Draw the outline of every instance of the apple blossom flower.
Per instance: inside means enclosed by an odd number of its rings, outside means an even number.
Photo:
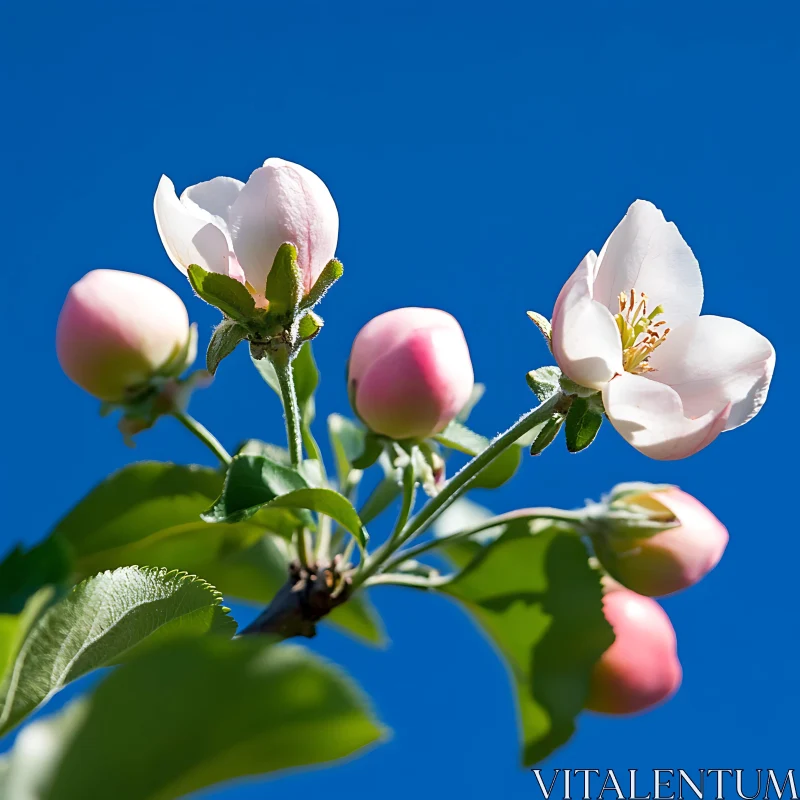
[[[254,171],[246,183],[227,177],[220,177],[188,187],[178,199],[172,180],[162,175],[155,195],[154,208],[157,227],[164,247],[175,266],[185,274],[190,264],[196,264],[208,271],[227,275],[246,285],[260,306],[266,306],[264,295],[267,278],[278,250],[283,243],[292,243],[297,249],[297,263],[302,275],[305,292],[309,291],[327,263],[334,257],[338,236],[338,212],[328,189],[319,177],[304,167],[278,158],[270,158]]]
[[[603,611],[615,634],[615,641],[603,654],[593,669],[586,709],[608,714],[630,714],[646,710],[664,701],[678,690],[682,677],[682,670],[678,658],[675,632],[667,615],[656,601],[615,585],[610,584],[603,598]]]
[[[676,521],[679,525],[653,534],[638,536],[629,529],[618,534],[611,524],[605,530],[602,526],[591,534],[595,552],[604,567],[617,581],[637,593],[650,596],[661,596],[673,593],[695,584],[717,565],[723,554],[729,539],[727,530],[711,511],[694,497],[676,487],[653,487],[652,489],[625,495],[621,504],[647,511],[651,521],[663,520],[667,522]]]
[[[190,328],[187,310],[178,295],[165,285],[149,277],[122,271],[99,269],[88,273],[70,288],[58,320],[56,339],[58,359],[64,371],[74,382],[93,395],[104,401],[117,402],[124,400],[131,391],[145,387],[152,378],[163,371],[174,374],[186,366],[185,352],[190,342]]]
[[[377,433],[397,439],[424,438],[441,431],[453,420],[469,400],[474,384],[474,375],[468,347],[461,327],[452,315],[442,310],[410,307],[393,310],[375,317],[363,327],[354,340],[348,366],[348,389],[354,409],[367,426]]]
[[[599,256],[590,251],[564,286],[556,302],[552,320],[552,348],[563,374],[579,385],[601,392],[607,416],[619,433],[645,455],[661,460],[685,458],[708,445],[723,431],[734,429],[753,418],[765,402],[775,362],[775,350],[766,338],[737,320],[701,314],[703,287],[698,262],[674,224],[666,221],[661,211],[648,201],[636,200],[603,246]]]

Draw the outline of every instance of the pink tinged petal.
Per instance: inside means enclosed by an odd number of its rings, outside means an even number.
[[[666,221],[662,212],[648,201],[638,200],[631,205],[626,214],[605,243],[599,255],[593,298],[616,313],[618,309],[618,297],[620,293],[629,293],[631,289],[647,294],[651,309],[660,304],[665,308],[664,318],[672,329],[700,315],[703,298],[703,286],[699,265],[694,255],[674,224]]]
[[[210,221],[207,214],[200,216],[196,209],[188,208],[177,198],[172,180],[162,175],[154,200],[154,209],[157,228],[167,254],[178,269],[185,274],[189,265],[196,264],[209,271],[224,274],[229,273],[229,247],[223,232],[215,223]]]
[[[229,248],[232,249],[229,232],[230,216],[230,210],[245,184],[238,180],[226,177],[218,177],[211,180],[193,185],[184,190],[180,198],[181,203],[196,216],[214,224],[224,233],[229,244]]]
[[[756,415],[766,400],[775,362],[775,352],[771,343],[761,334],[737,320],[710,315],[700,317],[670,333],[665,342],[650,358],[650,365],[656,370],[649,376],[654,380],[672,387],[680,395],[686,415],[699,416],[712,409],[718,410],[731,403],[731,409],[725,430],[729,430],[744,424]]]
[[[673,460],[688,457],[708,445],[725,429],[731,409],[731,404],[709,410],[697,418],[687,416],[680,397],[674,389],[666,385],[642,376],[623,373],[612,380],[602,392],[607,415],[616,430],[633,446],[645,455],[658,460]]]
[[[583,386],[600,390],[618,373],[622,371],[622,348],[619,330],[613,317],[609,310],[592,299],[592,285],[596,256],[594,252],[590,252],[583,260],[563,288],[555,304],[552,321],[552,337],[553,351],[560,368],[570,379]]]
[[[146,383],[158,369],[177,354],[186,344],[189,334],[189,322],[186,308],[177,294],[161,283],[143,275],[113,270],[94,270],[71,287],[59,317],[56,338],[59,362],[67,375],[82,388],[103,400],[114,401],[122,399],[127,389]]]
[[[668,617],[656,601],[622,588],[614,588],[603,597],[604,613],[615,634],[615,640],[594,666],[586,707],[597,712],[611,714],[628,714],[643,711],[664,701],[676,692],[682,680],[682,669],[678,659],[676,635]]]
[[[367,370],[377,361],[405,342],[415,331],[436,328],[451,328],[458,331],[463,339],[463,333],[456,319],[449,313],[439,309],[415,307],[405,307],[385,312],[373,318],[363,326],[354,340],[348,365],[348,373],[350,380],[360,382]]]
[[[472,365],[463,332],[455,319],[445,312],[434,309],[406,308],[388,312],[372,320],[356,337],[348,367],[348,382],[355,409],[364,422],[374,431],[397,439],[426,437],[443,430],[468,401],[474,382]]]
[[[295,245],[298,251],[298,264],[302,272],[305,290],[309,290],[327,263],[334,257],[338,236],[338,212],[328,189],[318,176],[301,166],[281,159],[271,158],[260,168],[254,171],[231,209],[230,220],[234,250],[249,282],[259,291],[263,290],[276,253],[281,244],[289,242]]]
[[[680,525],[651,535],[647,532],[640,538],[630,535],[630,531],[621,536],[609,535],[595,538],[595,552],[603,565],[617,581],[639,594],[650,596],[664,596],[687,588],[700,580],[719,563],[730,538],[725,527],[712,512],[695,498],[676,487],[651,491],[627,498],[625,502],[662,512],[670,512]]]

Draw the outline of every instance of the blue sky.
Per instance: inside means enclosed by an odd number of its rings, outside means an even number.
[[[54,348],[55,320],[68,287],[90,268],[109,267],[151,274],[180,292],[206,343],[217,313],[197,300],[161,248],[152,217],[152,194],[163,171],[180,187],[221,174],[244,178],[269,155],[297,161],[316,171],[331,188],[342,218],[339,252],[347,273],[321,307],[327,324],[315,350],[324,374],[319,415],[347,409],[343,366],[353,335],[370,316],[404,304],[442,307],[459,317],[471,347],[477,377],[489,388],[472,421],[486,435],[504,428],[532,403],[523,374],[551,359],[524,311],[550,312],[560,286],[589,248],[598,249],[635,197],[651,199],[677,224],[700,260],[706,288],[705,312],[739,318],[771,338],[779,361],[769,400],[758,419],[685,462],[655,463],[634,452],[607,425],[589,451],[570,457],[560,444],[527,463],[511,485],[476,498],[496,511],[537,504],[573,507],[627,479],[673,482],[705,501],[729,527],[732,541],[720,566],[702,584],[664,602],[677,630],[685,683],[674,701],[634,720],[583,717],[578,734],[547,767],[773,767],[794,766],[798,712],[796,612],[795,434],[798,170],[798,13],[796,4],[474,3],[175,2],[51,3],[33,1],[0,8],[0,74],[4,104],[5,335],[4,515],[0,551],[20,539],[32,544],[86,491],[109,472],[136,458],[209,463],[208,455],[170,420],[140,437],[136,451],[125,449],[111,422],[59,371]],[[503,667],[459,609],[445,600],[389,588],[373,592],[394,643],[387,652],[372,651],[326,630],[312,647],[345,667],[365,686],[395,738],[362,758],[332,770],[209,792],[212,798],[293,797],[299,792],[324,791],[327,796],[535,797],[535,778],[518,767],[514,709]],[[230,447],[248,436],[282,440],[280,407],[240,351],[222,366],[215,385],[197,396],[192,411]]]

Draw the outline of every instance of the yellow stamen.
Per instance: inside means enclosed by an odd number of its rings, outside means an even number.
[[[622,291],[618,297],[619,313],[614,316],[619,330],[623,349],[623,366],[626,371],[637,374],[649,373],[654,369],[649,363],[649,357],[664,342],[670,328],[658,329],[666,324],[665,320],[654,321],[665,312],[662,305],[658,305],[648,313],[647,306],[648,296],[642,292],[637,303],[635,290],[631,289],[629,294]]]

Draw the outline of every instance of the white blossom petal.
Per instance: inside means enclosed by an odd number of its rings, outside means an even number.
[[[775,352],[771,343],[761,334],[737,320],[715,316],[702,316],[671,332],[662,346],[657,349],[650,358],[650,365],[656,370],[648,376],[653,380],[670,385],[680,396],[686,413],[690,416],[699,416],[713,409],[718,410],[730,402],[732,406],[725,430],[729,430],[745,423],[757,414],[766,399],[775,363]]]
[[[594,286],[594,299],[617,313],[619,294],[635,288],[637,295],[642,291],[648,296],[651,309],[660,304],[664,306],[664,319],[672,329],[699,316],[703,299],[703,286],[699,265],[694,255],[674,224],[666,221],[662,212],[648,201],[638,200],[631,205],[626,214],[605,243],[599,255]]]
[[[669,386],[642,376],[624,373],[611,380],[603,390],[603,398],[607,415],[616,430],[633,446],[645,455],[658,460],[672,460],[684,458],[697,452],[712,442],[725,428],[731,408],[731,404],[709,410],[697,419],[686,415],[681,399],[677,392]]]
[[[619,330],[613,317],[607,308],[592,299],[592,281],[597,255],[590,251],[563,287],[554,307],[552,322],[552,339],[553,351],[559,366],[566,376],[580,385],[599,390],[618,373],[622,371],[622,346]]]
[[[245,184],[237,179],[221,176],[186,188],[180,197],[180,201],[199,218],[204,218],[209,222],[214,223],[225,235],[232,251],[232,247],[229,229],[230,209],[241,191]]]
[[[229,262],[229,248],[224,232],[206,218],[199,217],[194,212],[183,205],[176,195],[173,183],[166,175],[161,177],[154,199],[154,210],[157,228],[163,244],[169,257],[178,269],[185,274],[189,265],[196,264],[209,271],[228,274]]]
[[[318,176],[301,166],[281,159],[271,158],[260,168],[254,171],[231,209],[230,218],[234,251],[251,285],[262,292],[278,249],[285,241],[294,244],[298,251],[298,265],[303,275],[305,290],[309,290],[327,263],[334,257],[338,236],[338,212],[328,189]]]

